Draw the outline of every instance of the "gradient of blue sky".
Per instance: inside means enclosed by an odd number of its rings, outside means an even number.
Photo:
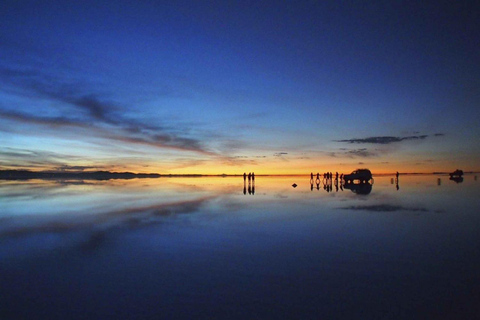
[[[358,1],[121,1],[3,1],[0,5],[0,168],[56,168],[125,170],[167,173],[240,173],[251,171],[262,173],[300,173],[326,170],[348,171],[365,165],[376,172],[452,170],[459,166],[465,170],[477,170],[480,157],[480,49],[479,6],[473,1],[416,2],[391,1],[367,3]]]

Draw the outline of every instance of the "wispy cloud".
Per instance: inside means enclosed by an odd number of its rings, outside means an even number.
[[[378,153],[371,151],[370,151],[366,148],[360,148],[362,149],[357,149],[346,151],[344,154],[347,156],[354,157],[358,157],[369,158],[378,156]]]
[[[369,150],[366,148],[353,149],[351,150],[344,148],[340,148],[341,152],[331,152],[330,155],[331,157],[354,158],[370,158],[377,157],[380,155],[378,151],[377,150],[373,151]]]
[[[90,135],[96,135],[101,138],[113,140],[130,144],[139,144],[159,148],[163,148],[194,152],[211,155],[216,155],[213,151],[207,149],[204,142],[206,137],[193,137],[189,135],[190,128],[183,128],[179,125],[169,126],[154,124],[136,119],[126,118],[121,111],[125,108],[113,102],[106,98],[102,98],[100,92],[89,92],[86,85],[78,84],[30,69],[26,71],[18,69],[2,67],[0,71],[0,77],[2,81],[30,94],[58,102],[65,106],[73,107],[72,113],[61,109],[59,116],[47,116],[36,113],[0,110],[0,114],[4,119],[25,124],[33,124],[53,128],[63,127],[88,128]]]
[[[33,150],[10,148],[0,148],[0,167],[19,168],[23,168],[27,167],[32,168],[40,168],[42,169],[55,167],[59,168],[65,166],[66,163],[79,160],[80,157],[45,151]]]
[[[414,136],[398,137],[392,136],[380,136],[364,138],[358,138],[339,140],[332,140],[335,142],[340,142],[362,144],[386,144],[395,143],[403,141],[414,140],[421,140],[425,139],[429,136],[427,135],[418,135]]]
[[[357,139],[332,140],[335,142],[359,143],[385,144],[386,144],[398,142],[410,140],[422,140],[428,137],[429,136],[425,134],[425,135],[414,136],[402,137],[383,136],[377,137],[372,137]]]

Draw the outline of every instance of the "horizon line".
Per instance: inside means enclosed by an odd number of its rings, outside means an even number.
[[[224,173],[216,174],[190,173],[181,174],[175,173],[142,173],[126,171],[122,172],[102,170],[90,171],[54,171],[50,170],[38,171],[34,171],[26,169],[1,169],[0,173],[8,173],[12,174],[16,173],[20,174],[41,175],[70,175],[74,176],[89,175],[121,175],[127,175],[139,177],[153,178],[168,177],[243,177],[243,173],[237,174],[228,174]],[[434,171],[432,172],[398,172],[399,175],[439,175],[448,174],[451,172],[443,171]],[[310,176],[310,173],[292,173],[276,174],[265,173],[261,174],[255,174],[256,177],[267,176],[275,177],[290,176]],[[397,172],[390,172],[378,173],[372,172],[372,175],[381,176],[397,175]],[[480,171],[464,171],[464,174],[475,174],[480,173]],[[321,176],[323,176],[322,172]]]

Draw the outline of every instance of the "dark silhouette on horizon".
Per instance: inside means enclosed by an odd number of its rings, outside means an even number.
[[[122,179],[147,178],[158,178],[162,175],[155,173],[149,173],[145,174],[141,173],[123,172],[98,171],[78,172],[59,171],[55,172],[41,171],[37,172],[26,170],[0,170],[0,180],[28,180],[32,179],[53,180],[99,180]]]

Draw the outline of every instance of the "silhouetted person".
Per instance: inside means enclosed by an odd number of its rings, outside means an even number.
[[[252,178],[251,173],[249,173],[248,176],[248,180],[250,183],[251,180],[251,176]]]
[[[311,179],[313,182],[313,172],[311,172]]]
[[[397,180],[399,177],[399,172],[397,170],[396,175]]]
[[[335,179],[336,180],[338,180],[338,172],[336,172]]]
[[[253,171],[252,173],[252,181],[256,180],[255,179],[255,175]]]
[[[246,179],[246,173],[244,171],[243,178],[245,182]]]

